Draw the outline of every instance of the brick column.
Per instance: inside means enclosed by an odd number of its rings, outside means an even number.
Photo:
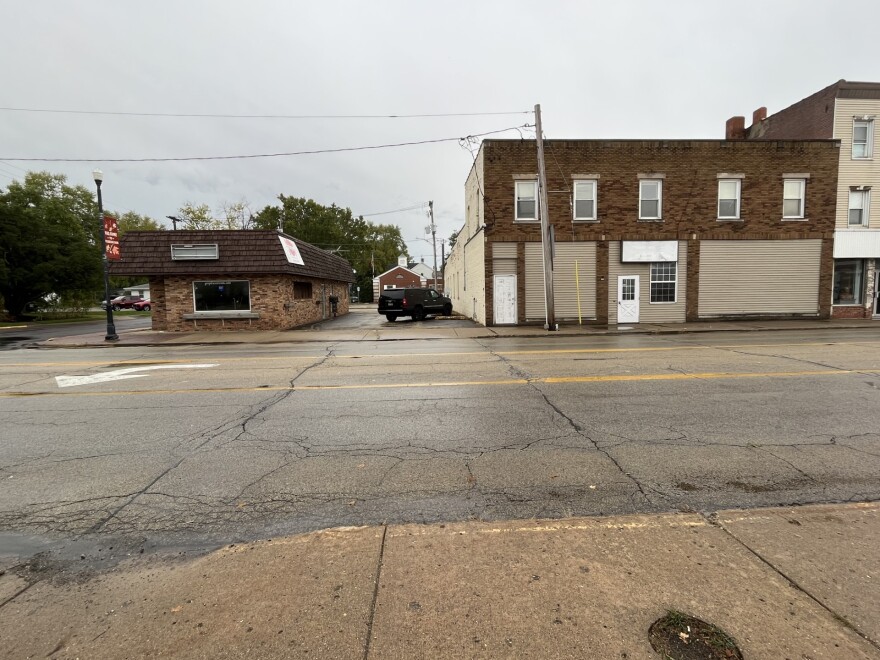
[[[698,306],[699,294],[700,243],[700,240],[688,240],[687,249],[687,269],[686,280],[687,284],[686,303],[686,321],[691,322],[699,320],[699,310]]]
[[[609,286],[608,282],[609,270],[609,248],[608,241],[597,241],[596,252],[596,318],[597,324],[604,325],[608,325],[609,315]]]

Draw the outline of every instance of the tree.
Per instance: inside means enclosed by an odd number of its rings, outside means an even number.
[[[349,209],[334,205],[324,206],[310,199],[291,197],[281,194],[278,198],[281,206],[267,206],[254,217],[254,227],[262,229],[280,229],[286,233],[316,246],[338,254],[349,261],[355,271],[356,283],[361,289],[363,295],[372,296],[372,278],[384,271],[389,264],[396,263],[398,256],[407,252],[399,227],[391,225],[375,225],[366,221],[361,217],[354,217]]]
[[[210,207],[205,204],[196,206],[190,202],[187,202],[179,208],[178,213],[183,221],[183,225],[182,229],[189,230],[204,230],[215,229],[213,216]]]
[[[451,233],[449,239],[449,248],[450,252],[451,252],[457,240],[460,230],[456,230]]]
[[[102,267],[99,236],[100,232],[96,203],[92,193],[82,186],[70,187],[63,175],[40,172],[27,173],[23,182],[13,181],[0,196],[0,291],[8,311],[13,317],[19,317],[27,304],[53,294],[61,296],[83,291],[96,291],[100,290]]]
[[[156,231],[165,229],[162,225],[155,220],[145,215],[141,215],[133,211],[128,211],[118,216],[118,228],[120,237],[129,231]]]
[[[183,222],[183,230],[244,230],[253,228],[255,219],[249,204],[245,199],[237,202],[222,202],[218,210],[220,217],[215,217],[211,208],[208,204],[195,205],[191,202],[185,203],[178,211],[178,215]]]

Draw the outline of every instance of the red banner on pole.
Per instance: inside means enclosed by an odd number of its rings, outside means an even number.
[[[105,249],[105,253],[108,260],[120,260],[120,252],[118,232],[118,224],[116,218],[105,214],[104,219]]]

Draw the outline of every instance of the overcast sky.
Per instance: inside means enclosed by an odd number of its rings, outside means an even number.
[[[157,0],[142,2],[115,0],[0,0],[0,107],[144,113],[315,115],[366,115],[511,112],[521,114],[397,119],[258,119],[113,116],[0,111],[0,158],[137,158],[239,155],[343,148],[458,137],[534,123],[529,110],[541,103],[546,138],[723,138],[725,119],[767,105],[770,114],[840,79],[880,81],[880,59],[872,33],[860,27],[875,24],[880,11],[875,0],[600,2],[361,1]],[[91,170],[103,169],[105,207],[118,211],[133,210],[162,220],[186,202],[211,205],[246,200],[255,210],[274,202],[279,193],[351,208],[355,214],[369,214],[434,202],[439,240],[463,224],[464,183],[473,157],[454,141],[389,149],[257,159],[153,163],[32,163],[0,159],[0,187],[32,168],[64,173],[71,183],[93,187]],[[375,220],[399,225],[414,257],[432,261],[423,210],[376,216]],[[519,137],[514,130],[497,137]]]

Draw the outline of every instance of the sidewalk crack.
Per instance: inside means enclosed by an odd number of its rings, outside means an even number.
[[[787,582],[790,586],[803,594],[832,616],[836,621],[866,641],[876,649],[880,651],[880,644],[858,628],[842,615],[837,612],[823,602],[795,580],[789,576],[758,552],[738,537],[718,520],[716,513],[703,513],[699,514],[712,526],[719,529],[740,545],[775,573]]]
[[[373,633],[372,634],[376,608],[380,586],[380,582],[384,559],[384,555],[387,531],[387,524],[383,529],[377,565],[376,576],[367,625],[367,636],[364,649],[363,660],[368,660],[370,652]]]

